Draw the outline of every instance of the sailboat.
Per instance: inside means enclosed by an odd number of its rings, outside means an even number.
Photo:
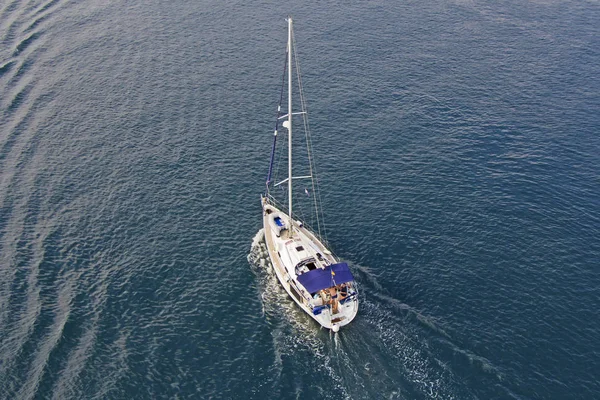
[[[326,246],[320,234],[320,224],[317,197],[313,194],[317,217],[318,233],[300,220],[293,210],[294,201],[293,192],[295,182],[309,179],[314,193],[318,183],[309,145],[311,141],[308,135],[307,140],[309,175],[293,176],[293,158],[292,137],[293,117],[302,117],[305,134],[309,135],[307,114],[296,56],[292,22],[292,18],[288,16],[288,39],[286,51],[286,65],[276,120],[271,158],[266,185],[266,192],[261,198],[265,242],[273,269],[280,283],[296,304],[323,327],[335,332],[352,321],[358,313],[358,293],[355,281],[347,263],[339,261]],[[287,133],[288,152],[287,157],[287,178],[277,183],[271,182],[280,120]],[[294,112],[292,99],[293,87],[292,59],[295,59],[301,111]],[[287,210],[272,196],[271,189],[275,187],[285,187],[287,183]],[[286,68],[287,70],[287,113],[282,115],[281,107],[285,84]],[[304,191],[310,196],[308,189]]]

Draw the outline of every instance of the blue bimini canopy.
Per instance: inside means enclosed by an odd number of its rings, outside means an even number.
[[[318,268],[307,272],[299,276],[298,275],[298,280],[306,289],[309,293],[314,294],[320,290],[344,283],[354,281],[353,276],[346,262],[337,264],[329,265],[322,269]]]

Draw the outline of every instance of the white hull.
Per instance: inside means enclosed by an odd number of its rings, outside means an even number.
[[[358,295],[352,274],[346,263],[339,263],[331,253],[316,236],[299,222],[293,220],[293,181],[311,178],[313,193],[315,189],[315,170],[312,165],[307,117],[302,91],[301,79],[298,72],[298,88],[301,99],[302,111],[294,113],[292,101],[293,38],[292,19],[288,18],[287,72],[288,96],[287,115],[281,115],[281,100],[278,107],[277,120],[285,119],[282,124],[288,134],[288,177],[273,186],[278,186],[287,183],[288,193],[288,214],[284,213],[272,204],[269,195],[278,131],[278,121],[275,127],[271,158],[267,180],[267,196],[262,199],[264,229],[266,246],[275,272],[281,284],[293,300],[309,315],[322,326],[336,332],[355,318],[358,308]],[[302,115],[304,119],[304,127],[306,135],[307,153],[309,160],[309,175],[294,177],[292,165],[292,137],[293,115]],[[318,207],[315,196],[315,210],[318,216]]]
[[[266,245],[273,268],[279,281],[289,295],[298,305],[303,310],[322,326],[335,331],[351,322],[356,316],[358,309],[358,298],[354,281],[311,294],[298,282],[297,266],[308,261],[312,267],[320,268],[324,266],[338,263],[335,258],[313,233],[299,224],[295,223],[290,237],[290,219],[287,215],[263,199],[263,221]],[[273,221],[277,216],[284,229]],[[330,296],[327,290],[331,290],[336,295]],[[344,286],[344,293],[338,290],[340,286]],[[297,251],[300,247],[303,251]]]

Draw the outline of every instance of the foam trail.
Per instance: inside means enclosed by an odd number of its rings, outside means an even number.
[[[340,395],[344,398],[403,398],[403,393],[419,393],[427,398],[471,398],[460,386],[451,366],[444,362],[440,363],[429,341],[434,340],[438,343],[450,340],[452,336],[430,318],[387,293],[369,268],[364,266],[355,266],[358,279],[362,278],[368,298],[361,300],[361,311],[351,326],[339,333],[324,332],[290,300],[272,272],[264,241],[264,231],[260,229],[254,237],[248,258],[258,279],[264,315],[273,327],[272,333],[275,358],[273,362],[279,379],[287,373],[287,358],[300,359],[304,357],[303,365],[296,365],[291,368],[309,368],[322,371],[327,378],[328,383],[323,392],[333,396]],[[303,393],[302,387],[297,387],[298,393]]]

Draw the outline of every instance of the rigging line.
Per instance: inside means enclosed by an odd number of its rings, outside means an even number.
[[[322,205],[322,197],[319,185],[318,173],[317,168],[317,164],[314,160],[314,152],[311,152],[311,160],[315,179],[311,182],[313,186],[315,209],[316,215],[317,213],[319,235],[327,241],[327,233],[325,223],[324,213]],[[312,150],[312,137],[309,124],[308,117],[305,121],[306,127],[308,147]],[[321,233],[321,227],[324,230]],[[306,108],[306,102],[305,105]]]
[[[279,117],[281,114],[281,105],[283,101],[284,90],[285,84],[285,78],[288,65],[288,53],[289,49],[286,47],[285,55],[284,60],[284,67],[282,77],[282,82],[280,92],[280,99],[276,116],[275,129],[276,130],[278,129],[278,125]]]
[[[284,60],[284,66],[282,78],[282,83],[280,93],[280,100],[277,109],[275,123],[274,137],[273,142],[270,161],[269,170],[266,182],[266,189],[268,194],[269,188],[269,182],[270,184],[273,169],[273,165],[275,153],[275,149],[277,137],[278,127],[279,121],[279,117],[281,113],[281,105],[283,100],[283,96],[285,83],[285,79],[287,67],[288,53],[289,49],[286,47],[285,55]]]
[[[317,222],[317,228],[320,237],[325,239],[327,243],[327,234],[324,219],[324,214],[322,206],[320,208],[318,203],[322,204],[321,195],[318,182],[318,176],[314,160],[314,156],[311,151],[312,145],[312,141],[308,119],[308,113],[301,78],[299,59],[297,53],[296,46],[293,46],[299,90],[301,103],[301,108],[304,113],[303,118],[304,127],[306,135],[307,146],[307,150],[309,161],[309,165],[310,173],[315,177],[311,181],[313,193],[313,197]],[[292,39],[295,45],[295,38],[293,35]],[[323,228],[323,234],[321,231],[321,224]]]
[[[274,165],[274,169],[272,178],[272,182],[276,182],[280,180],[280,165],[282,164],[283,160],[283,154],[285,149],[287,145],[287,135],[283,135],[283,136],[280,140],[280,144],[276,153]]]
[[[284,150],[287,146],[288,135],[283,135],[283,145],[279,146],[279,150],[276,157],[275,164],[275,171],[274,178],[270,181],[279,181],[279,172],[282,161],[283,156],[282,155]],[[285,84],[286,73],[288,65],[288,47],[286,46],[285,56],[284,69],[282,77],[282,81],[280,95],[280,100],[278,106],[277,116],[279,117],[281,114],[281,105],[283,101],[284,91],[286,85]],[[276,127],[278,123],[278,117],[276,121]]]
[[[307,117],[307,113],[304,98],[303,90],[301,80],[301,75],[300,71],[299,60],[295,44],[295,36],[292,36],[292,40],[294,44],[293,48],[294,52],[294,56],[296,71],[296,78],[297,76],[299,94],[301,105],[301,113],[303,116],[303,120],[305,135],[306,137],[307,130],[306,123]],[[311,189],[313,189],[313,195],[314,193],[314,186],[312,176],[313,171],[312,168],[313,160],[311,159],[311,155],[310,148],[307,141],[307,152],[309,168],[309,173],[311,177]],[[320,233],[317,210],[315,208],[315,213],[310,215],[315,215],[317,218],[317,227]],[[311,225],[313,222],[311,219]]]
[[[279,116],[278,119],[283,119],[288,118],[288,114],[286,114]],[[304,112],[293,112],[290,114],[295,115],[301,115],[306,113]]]
[[[313,200],[318,233],[322,237],[322,227],[323,223],[322,212],[322,207],[319,207],[319,202],[317,201],[320,195],[318,188],[315,183],[318,179],[318,176],[314,154],[312,150],[312,142],[310,133],[310,129],[308,119],[304,119],[305,130],[306,132],[307,152],[309,157],[310,173],[314,175],[314,179],[311,179],[311,189],[313,193]],[[306,108],[306,103],[304,105]]]
[[[317,164],[314,159],[315,157],[312,151],[313,146],[312,141],[312,137],[308,118],[304,119],[307,143],[312,170],[313,170],[314,178],[311,182],[314,195],[313,197],[315,212],[317,220],[317,227],[319,234],[319,236],[327,242],[327,233],[326,231],[324,214],[322,204],[322,200],[318,177]],[[307,108],[306,102],[303,95],[301,99],[303,102],[303,108]],[[303,92],[303,87],[301,87],[301,91]]]
[[[280,178],[279,172],[281,163],[282,163],[283,155],[285,153],[285,149],[287,145],[287,139],[288,141],[287,135],[284,135],[282,141],[283,139],[283,143],[279,146],[279,150],[277,156],[276,164],[275,169],[274,181],[278,181]]]
[[[311,176],[311,188],[313,192],[313,199],[316,200],[316,196],[314,182],[312,178],[313,174],[314,163],[314,159],[311,153],[311,144],[309,140],[308,114],[307,109],[303,88],[301,77],[299,58],[297,52],[296,46],[294,46],[294,56],[297,75],[298,85],[300,97],[302,114],[303,114],[303,122],[305,134],[307,149],[307,153],[309,164],[309,172]],[[316,202],[315,203],[315,215],[317,222],[317,228],[320,236],[321,232],[318,209]],[[293,38],[294,43],[295,45],[295,36]]]

